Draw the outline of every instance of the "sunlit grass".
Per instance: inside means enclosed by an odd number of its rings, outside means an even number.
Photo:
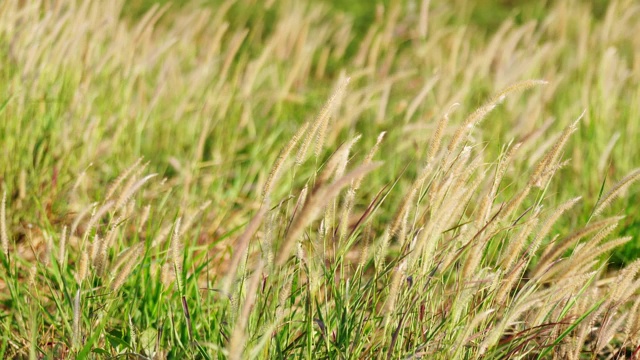
[[[640,116],[637,3],[614,1],[605,9],[580,2],[560,2],[544,8],[524,4],[512,13],[498,5],[440,1],[382,2],[370,8],[334,6],[332,2],[280,1],[218,1],[149,6],[145,3],[65,1],[0,2],[0,156],[2,268],[0,272],[1,358],[73,358],[127,356],[150,358],[548,358],[593,358],[637,354],[639,341],[638,184]],[[486,20],[493,8],[505,21]]]

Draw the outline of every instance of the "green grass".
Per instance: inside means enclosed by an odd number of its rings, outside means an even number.
[[[638,353],[640,195],[638,185],[640,114],[637,5],[632,2],[547,2],[384,1],[379,3],[326,1],[179,1],[166,8],[152,1],[90,3],[67,1],[0,2],[0,195],[7,194],[2,207],[0,290],[0,358],[299,358],[303,359],[366,358],[581,358],[629,357]]]

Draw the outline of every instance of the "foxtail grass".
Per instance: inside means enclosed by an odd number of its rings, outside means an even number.
[[[466,6],[456,1],[390,2],[344,15],[333,2],[228,0],[216,4],[155,5],[137,14],[135,2],[33,1],[0,1],[1,74],[0,125],[3,200],[0,207],[0,243],[5,265],[0,271],[1,358],[282,358],[577,359],[637,355],[640,262],[636,261],[638,148],[631,139],[640,137],[637,79],[636,33],[640,33],[637,3],[623,0],[604,5],[603,17],[588,3],[517,4],[518,19],[501,19],[502,4]]]

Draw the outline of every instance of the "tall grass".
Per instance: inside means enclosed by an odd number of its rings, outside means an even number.
[[[36,1],[0,2],[0,126],[2,178],[0,300],[1,358],[391,358],[631,358],[639,356],[640,261],[636,259],[638,154],[638,79],[638,5],[630,1],[613,1],[600,18],[584,2],[555,3],[539,21],[507,19],[495,32],[478,28],[463,2],[391,2],[377,6],[373,22],[361,33],[349,16],[310,1],[223,1],[214,6],[154,6],[139,18],[128,18],[126,2]],[[620,268],[608,267],[612,250],[626,246],[617,253]]]

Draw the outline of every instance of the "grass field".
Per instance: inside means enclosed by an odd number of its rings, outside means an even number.
[[[173,3],[148,1],[8,0],[0,2],[0,314],[0,358],[295,359],[640,359],[640,39],[640,5],[633,1],[482,1],[398,0],[353,2],[297,0],[177,1]]]

